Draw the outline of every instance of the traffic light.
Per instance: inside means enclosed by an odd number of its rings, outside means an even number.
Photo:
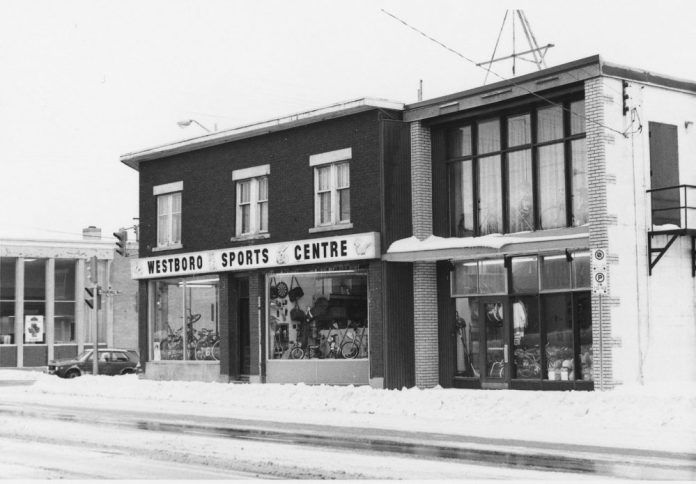
[[[87,276],[90,281],[95,284],[98,284],[98,276],[97,257],[91,257],[87,262],[86,266],[87,272]]]
[[[84,300],[87,305],[88,305],[90,309],[94,309],[94,289],[89,288],[85,287],[84,290],[85,288],[86,295]]]
[[[628,89],[629,85],[628,81],[624,80],[622,82],[622,103],[623,115],[625,116],[629,111],[629,94]]]
[[[116,247],[116,252],[123,257],[127,256],[126,248],[127,242],[127,231],[122,229],[117,232],[112,233],[117,240],[116,243],[117,249]]]

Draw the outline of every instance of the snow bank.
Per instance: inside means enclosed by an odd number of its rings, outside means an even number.
[[[624,386],[609,392],[576,392],[490,391],[434,388],[426,389],[380,390],[366,387],[289,384],[238,384],[141,380],[133,375],[119,377],[89,376],[68,380],[37,372],[0,370],[0,380],[34,379],[34,385],[3,386],[3,400],[37,403],[60,403],[147,411],[182,412],[192,415],[222,416],[346,426],[434,432],[458,435],[465,435],[691,452],[696,451],[696,386]]]

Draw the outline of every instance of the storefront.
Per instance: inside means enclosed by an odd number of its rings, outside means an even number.
[[[593,347],[589,251],[572,251],[453,262],[451,293],[455,314],[456,365],[454,386],[467,387],[528,389],[593,389]]]
[[[296,241],[139,259],[132,263],[132,276],[147,282],[147,350],[146,377],[154,379],[183,379],[217,381],[296,382],[346,384],[370,384],[370,307],[381,301],[368,295],[380,292],[379,280],[370,275],[379,264],[379,233],[362,233]]]

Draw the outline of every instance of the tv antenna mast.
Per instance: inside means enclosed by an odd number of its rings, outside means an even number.
[[[512,59],[512,71],[513,77],[516,73],[516,60],[519,59],[536,64],[538,71],[547,67],[544,58],[549,48],[554,47],[554,45],[550,44],[540,47],[537,42],[526,16],[522,10],[512,10],[512,15],[511,19],[512,25],[512,54],[504,57],[496,58],[495,57],[499,44],[510,10],[506,10],[497,40],[490,60],[485,62],[475,64],[480,67],[486,66],[487,73],[484,81],[484,85],[486,84],[491,65],[496,62]],[[528,44],[529,49],[521,52],[516,52],[516,22],[520,24],[523,32]],[[532,59],[525,57],[528,53],[532,55]]]

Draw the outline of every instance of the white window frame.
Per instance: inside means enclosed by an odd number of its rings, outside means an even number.
[[[345,148],[338,150],[319,154],[311,155],[309,159],[309,165],[314,168],[314,184],[315,226],[308,231],[311,232],[317,232],[340,229],[353,228],[350,218],[346,220],[340,220],[340,203],[339,191],[345,189],[350,192],[350,162],[352,158],[352,148]],[[319,188],[319,169],[327,167],[330,169],[328,190],[331,194],[330,220],[321,224],[321,206]],[[347,187],[338,187],[338,165],[347,164],[349,172]]]
[[[182,227],[182,208],[177,212],[172,211],[174,197],[178,196],[180,199],[179,206],[182,207],[181,202],[183,187],[183,181],[179,181],[153,187],[153,195],[157,197],[157,211],[156,215],[157,221],[157,245],[152,251],[174,249],[182,247],[181,237]],[[160,235],[160,224],[162,215],[164,216],[167,225],[165,239],[161,244]],[[161,205],[166,200],[170,210],[166,213],[161,215],[160,210]],[[173,219],[175,214],[179,215],[178,233],[174,233],[174,228]]]
[[[268,184],[270,172],[270,165],[266,164],[244,169],[236,170],[232,172],[232,180],[235,181],[235,236],[232,240],[239,239],[259,237],[266,238],[270,236],[268,225],[268,210],[266,210],[266,229],[262,229],[260,209],[264,202],[268,208],[269,199],[268,192]],[[249,206],[249,229],[246,233],[242,231],[242,210],[241,191],[240,187],[242,183],[249,183],[249,200],[247,203]],[[265,200],[260,200],[260,182],[265,179],[267,184]]]

